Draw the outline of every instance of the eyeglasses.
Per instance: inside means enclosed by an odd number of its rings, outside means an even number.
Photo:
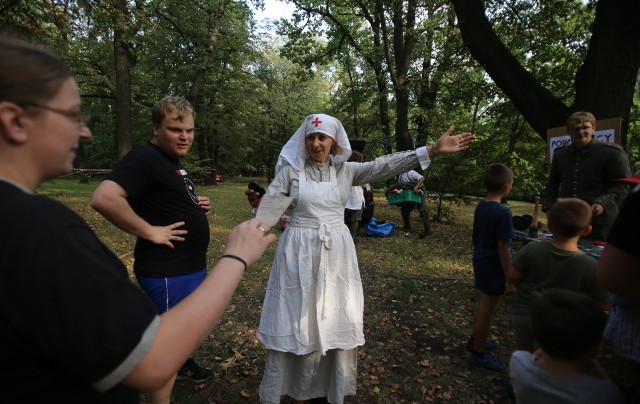
[[[587,124],[582,124],[576,125],[570,128],[569,130],[572,132],[579,132],[582,130],[588,130],[592,128],[592,125],[589,123],[585,123]]]
[[[42,109],[50,111],[66,117],[67,118],[79,124],[80,127],[86,127],[90,118],[88,114],[78,111],[63,110],[40,104],[28,102],[24,103],[20,105],[33,107]]]

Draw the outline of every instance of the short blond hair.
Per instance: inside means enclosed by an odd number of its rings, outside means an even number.
[[[596,123],[596,118],[592,113],[584,111],[578,111],[571,114],[567,119],[566,124],[566,129],[570,129],[580,125],[586,122],[591,123],[594,128]]]
[[[154,104],[152,111],[152,125],[156,128],[161,126],[163,121],[167,114],[175,111],[178,115],[178,120],[182,121],[186,116],[191,115],[195,120],[195,112],[189,101],[181,97],[170,96],[166,96]]]

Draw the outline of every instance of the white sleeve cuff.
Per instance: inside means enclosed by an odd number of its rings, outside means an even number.
[[[428,150],[426,145],[416,149],[416,154],[422,170],[426,169],[430,164],[431,160],[428,154]]]

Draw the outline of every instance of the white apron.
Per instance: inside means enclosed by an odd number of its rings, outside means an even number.
[[[364,344],[363,325],[363,291],[354,244],[348,229],[344,222],[344,207],[337,183],[335,166],[330,165],[330,182],[307,182],[304,170],[299,171],[299,195],[297,205],[293,210],[289,225],[283,234],[278,246],[268,284],[259,326],[259,339],[268,349],[302,355],[317,351],[323,355],[330,349],[351,349]]]

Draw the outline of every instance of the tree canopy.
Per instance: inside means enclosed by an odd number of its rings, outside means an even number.
[[[484,166],[492,162],[503,162],[515,168],[515,195],[528,198],[540,191],[546,175],[545,141],[547,128],[562,126],[569,112],[590,109],[598,118],[623,117],[632,167],[637,168],[640,156],[638,71],[640,64],[640,26],[631,20],[640,10],[638,0],[570,0],[542,2],[527,0],[394,0],[385,2],[377,0],[290,0],[296,7],[292,17],[275,23],[275,32],[259,30],[251,9],[261,5],[235,0],[112,0],[97,2],[82,0],[9,0],[0,5],[0,22],[4,32],[52,47],[75,69],[94,138],[82,147],[77,163],[79,167],[110,168],[133,147],[149,141],[151,105],[163,95],[180,95],[190,100],[196,109],[196,144],[186,163],[199,178],[210,181],[215,171],[231,175],[260,175],[270,178],[279,150],[307,114],[324,111],[341,119],[351,138],[366,141],[365,159],[431,142],[451,125],[477,133],[478,141],[468,153],[445,158],[428,172],[427,188],[442,193],[481,193],[477,180]]]

